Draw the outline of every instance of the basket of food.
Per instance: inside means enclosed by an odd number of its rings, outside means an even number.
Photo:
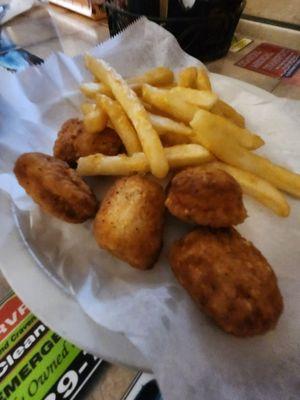
[[[234,399],[251,400],[255,398],[277,400],[298,398],[300,361],[299,344],[300,221],[299,106],[293,101],[282,99],[244,82],[208,72],[200,61],[183,52],[172,35],[157,24],[142,17],[118,37],[101,44],[84,55],[72,58],[60,53],[54,54],[41,65],[15,74],[0,70],[0,109],[4,117],[0,126],[0,268],[7,280],[29,308],[52,329],[79,347],[104,359],[153,371],[165,400]]]

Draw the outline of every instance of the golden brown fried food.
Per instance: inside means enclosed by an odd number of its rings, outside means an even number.
[[[207,170],[201,166],[186,169],[175,175],[171,182],[166,202],[166,206],[173,215],[184,221],[206,226],[217,227],[226,227],[242,223],[247,216],[242,199],[242,191],[235,179],[225,172],[220,170]]]
[[[118,154],[122,144],[121,140],[114,130],[107,128],[98,134],[87,132],[84,128],[83,122],[78,119],[68,119],[62,126],[58,134],[53,150],[55,157],[67,162],[72,165],[81,157],[93,154],[100,153],[107,155],[114,155]]]
[[[214,320],[224,331],[240,337],[251,336],[263,333],[275,327],[277,321],[283,309],[283,300],[277,284],[277,279],[271,267],[261,253],[256,249],[252,243],[246,240],[233,228],[215,230],[203,227],[196,229],[174,244],[170,253],[170,261],[174,274],[178,280],[204,312]]]
[[[162,240],[164,220],[164,205],[165,197],[164,192],[161,186],[147,178],[136,175],[119,179],[107,193],[97,214],[94,224],[94,235],[99,246],[109,251],[117,257],[131,265],[132,267],[143,270],[151,268],[157,259],[162,244]]]
[[[91,190],[78,174],[64,162],[48,155],[40,153],[25,153],[18,158],[15,164],[14,171],[19,183],[39,206],[46,212],[67,222],[74,223],[81,223],[92,217],[96,214],[98,207],[98,202]]]

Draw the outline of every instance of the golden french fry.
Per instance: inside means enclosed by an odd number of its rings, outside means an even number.
[[[173,133],[177,135],[191,137],[193,134],[193,130],[188,126],[181,122],[178,122],[166,117],[150,113],[149,112],[149,117],[152,124],[159,134],[169,133]]]
[[[192,120],[199,108],[196,106],[188,103],[181,99],[180,97],[171,95],[169,90],[162,89],[158,88],[145,84],[142,91],[143,100],[157,109],[164,112],[170,115],[176,119],[183,122],[188,123]]]
[[[113,100],[109,97],[104,95],[98,94],[96,98],[97,104],[106,112],[113,127],[121,139],[125,147],[128,154],[131,155],[142,150],[138,137],[135,130],[123,109],[117,101]]]
[[[88,68],[97,78],[110,87],[115,97],[121,105],[130,119],[136,130],[143,149],[149,162],[152,174],[160,179],[164,177],[168,174],[169,166],[161,143],[157,133],[150,122],[147,112],[135,93],[130,88],[123,78],[104,61],[87,55],[85,58],[86,64]]]
[[[210,131],[214,130],[221,133],[227,137],[232,137],[243,147],[250,150],[256,149],[262,146],[264,142],[258,135],[254,134],[248,130],[240,128],[225,118],[211,113],[203,110],[202,118],[205,119],[204,129],[210,130]]]
[[[240,185],[244,193],[252,197],[262,204],[270,209],[279,216],[283,217],[287,217],[290,212],[290,207],[283,194],[277,189],[267,181],[256,176],[249,172],[233,167],[221,162],[212,162],[207,165],[207,167],[220,169],[226,172],[235,178]]]
[[[174,73],[170,69],[163,67],[159,67],[148,71],[142,75],[131,78],[126,81],[131,88],[131,89],[139,93],[141,90],[143,84],[146,83],[150,84],[154,86],[162,86],[169,85],[170,87],[174,87],[173,83],[174,81]],[[94,99],[97,94],[104,94],[107,96],[112,97],[113,95],[111,90],[108,86],[103,83],[99,83],[97,77],[95,82],[90,82],[84,83],[80,85],[80,90],[86,97]]]
[[[196,89],[197,87],[197,68],[195,67],[189,67],[180,71],[178,75],[178,86],[180,87],[187,88],[191,88]]]
[[[294,173],[284,168],[273,163],[269,160],[261,156],[254,154],[243,147],[233,137],[226,134],[223,130],[217,129],[211,125],[204,110],[199,110],[191,123],[198,141],[218,158],[228,164],[252,173],[268,181],[276,187],[297,197],[300,197],[300,174]]]
[[[121,154],[116,156],[108,156],[101,154],[96,154],[85,157],[79,158],[77,168],[77,172],[82,176],[89,176],[106,175],[110,176],[123,175],[128,175],[133,173],[142,172],[144,173],[149,171],[150,167],[146,157],[144,153],[135,153],[129,157],[125,154]]]
[[[155,86],[174,87],[174,73],[170,69],[163,67],[159,67],[148,71],[144,74],[140,76],[134,77],[127,80],[128,83],[132,90],[133,90],[140,96],[142,89],[142,85],[146,83]]]
[[[176,83],[174,83],[170,84],[161,86],[162,89],[171,89],[175,87],[177,87]]]
[[[102,109],[96,108],[96,109],[90,112],[85,115],[83,120],[86,131],[92,133],[98,133],[104,130],[107,124],[108,119],[107,115]]]
[[[171,95],[177,96],[181,98],[183,100],[191,104],[193,104],[200,107],[201,108],[209,110],[217,103],[218,99],[217,95],[211,91],[191,89],[191,88],[176,87],[170,90]]]
[[[165,148],[165,153],[168,161],[171,168],[179,168],[183,167],[199,165],[206,162],[211,161],[214,159],[213,155],[203,147],[197,144],[183,144],[174,146]]]
[[[112,97],[112,93],[109,87],[106,85],[102,83],[90,82],[89,82],[82,84],[80,87],[81,92],[87,97],[92,99],[96,99],[97,94],[104,94],[107,96]]]
[[[114,127],[110,120],[108,119],[107,123],[107,127],[113,129],[114,129]]]
[[[140,100],[142,103],[146,111],[147,110],[149,112],[153,111],[152,110],[152,106],[141,99]]]
[[[152,69],[139,76],[134,77],[127,80],[128,84],[132,85],[133,87],[137,87],[134,85],[138,85],[140,86],[146,83],[151,85],[154,86],[162,86],[166,85],[171,84],[174,82],[174,75],[173,71],[167,68],[163,67],[158,67],[153,69]]]
[[[193,130],[189,127],[184,124],[165,117],[149,113],[149,117],[154,127],[160,136],[164,147],[167,147],[182,144],[186,144],[191,142],[190,138],[193,134]]]
[[[144,153],[136,153],[129,157],[125,155],[107,156],[101,154],[97,154],[85,157],[81,157],[78,161],[77,172],[83,176],[108,175],[127,175],[138,172],[146,173],[151,169]],[[176,168],[188,166],[197,165],[211,161],[213,157],[206,149],[199,145],[191,144],[184,144],[164,149],[166,157],[172,168]]]
[[[164,148],[172,146],[191,143],[190,139],[187,136],[175,134],[171,132],[167,132],[163,134],[162,135],[159,131],[161,141],[164,147]]]
[[[83,83],[80,87],[81,92],[87,97],[93,99],[98,95],[96,94],[103,94],[109,97],[113,97],[113,94],[110,88],[106,85],[102,83],[96,82],[85,82],[87,83]],[[133,83],[128,85],[133,89],[136,93],[141,93],[142,84],[140,83]]]
[[[239,113],[231,106],[225,102],[219,99],[213,107],[212,106],[211,112],[224,117],[230,120],[236,124],[238,126],[242,128],[245,128],[245,118]]]
[[[212,88],[208,74],[205,68],[204,67],[200,67],[197,72],[197,79],[196,83],[197,89],[201,90],[205,90],[212,91]]]
[[[94,103],[82,103],[80,107],[81,111],[83,115],[89,114],[91,112],[96,110],[96,104]]]

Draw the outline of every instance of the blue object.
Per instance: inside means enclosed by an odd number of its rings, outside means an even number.
[[[10,38],[4,31],[0,26],[0,53],[4,52],[10,49],[15,48],[17,47],[13,41]]]
[[[43,63],[42,59],[32,54],[26,50],[17,46],[11,39],[7,33],[0,26],[0,67],[2,67],[12,71],[18,71],[23,69],[31,65]],[[7,5],[2,5],[0,8],[0,21],[9,6]]]
[[[7,51],[0,53],[0,67],[2,67],[12,71],[18,71],[23,69],[31,65],[39,64],[43,62],[42,59],[34,55],[23,49],[12,49]]]

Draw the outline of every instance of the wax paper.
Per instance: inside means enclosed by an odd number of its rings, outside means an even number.
[[[23,13],[27,11],[33,7],[42,4],[40,3],[44,3],[48,0],[0,0],[0,25],[5,23],[10,20],[14,18],[18,15]]]
[[[82,56],[72,59],[60,53],[51,56],[42,66],[32,67],[15,75],[0,71],[0,190],[9,193],[22,218],[22,234],[47,274],[71,293],[86,313],[98,324],[113,331],[122,333],[143,353],[157,378],[165,400],[267,400],[298,399],[300,391],[300,318],[299,311],[300,297],[300,202],[288,196],[292,211],[288,219],[279,218],[263,206],[244,196],[249,218],[237,229],[258,247],[268,259],[277,274],[285,305],[284,312],[275,330],[264,335],[248,339],[239,339],[224,333],[202,314],[172,275],[167,259],[169,245],[191,228],[167,216],[163,251],[154,269],[146,272],[137,271],[97,247],[91,231],[91,221],[81,225],[68,224],[45,214],[35,205],[18,185],[12,171],[15,160],[21,153],[28,151],[40,151],[51,154],[54,141],[60,126],[66,119],[79,116],[79,106],[82,101],[77,85],[91,78],[84,67]],[[248,127],[261,134],[267,144],[259,152],[288,167],[300,171],[299,102],[280,99],[225,77],[211,74],[211,79],[216,92],[245,115]],[[197,60],[184,53],[171,35],[162,28],[143,18],[116,37],[92,50],[92,54],[104,58],[125,77],[136,75],[155,66],[164,65],[177,70],[185,66],[201,64]],[[89,182],[101,198],[112,181],[107,178],[92,178]]]

